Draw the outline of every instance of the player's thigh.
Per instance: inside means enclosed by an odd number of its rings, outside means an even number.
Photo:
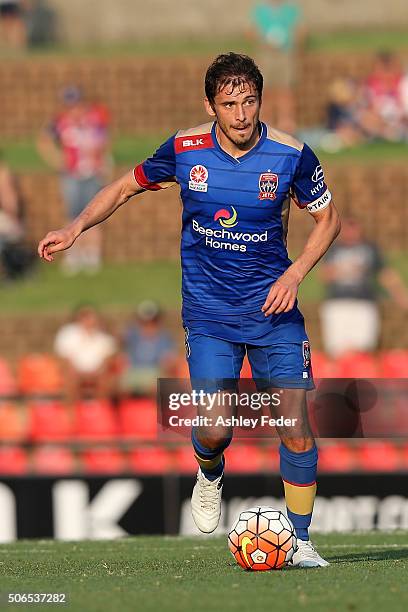
[[[236,381],[239,378],[245,353],[245,345],[231,342],[217,338],[196,333],[193,328],[185,326],[185,340],[186,356],[189,368],[190,376],[193,383],[199,383],[197,381],[208,382],[209,391],[215,391],[219,388],[223,389],[227,389],[229,384],[235,387]]]
[[[282,342],[278,342],[265,346],[259,346],[247,345],[248,358],[251,368],[253,377],[256,382],[259,389],[274,387],[278,387],[284,389],[304,389],[309,390],[314,388],[311,366],[311,358],[309,342],[305,334],[304,339],[298,338],[294,341]]]
[[[278,395],[280,399],[279,405],[273,408],[272,416],[278,419],[283,417],[283,423],[275,428],[283,441],[288,439],[301,441],[312,437],[308,417],[306,401],[306,391],[313,388],[310,352],[308,340],[289,343],[278,343],[265,347],[247,346],[249,360],[253,376],[259,390],[266,391]]]
[[[210,424],[201,426],[197,429],[202,439],[216,438],[221,440],[232,436],[232,427],[226,422],[235,412],[236,408],[237,382],[239,378],[245,353],[245,345],[231,342],[196,333],[190,327],[185,327],[186,339],[186,354],[189,367],[192,388],[198,393],[204,392],[205,398],[197,404],[197,415],[209,417]]]

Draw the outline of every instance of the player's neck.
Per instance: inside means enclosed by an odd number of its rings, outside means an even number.
[[[220,128],[217,122],[215,131],[218,143],[221,148],[227,153],[231,156],[237,159],[247,153],[256,146],[261,136],[262,128],[259,121],[257,128],[252,136],[248,142],[242,145],[238,145],[231,140]]]

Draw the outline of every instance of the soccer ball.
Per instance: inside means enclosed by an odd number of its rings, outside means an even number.
[[[292,523],[282,512],[269,507],[254,507],[242,512],[231,528],[228,537],[229,548],[238,564],[244,569],[254,571],[262,571],[274,569],[280,569],[290,562],[297,547],[295,531]]]

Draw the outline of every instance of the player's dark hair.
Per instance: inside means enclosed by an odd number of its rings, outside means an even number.
[[[246,55],[231,52],[217,56],[207,70],[205,78],[205,93],[210,104],[213,104],[216,95],[227,86],[232,90],[237,87],[244,92],[246,84],[252,84],[255,88],[260,99],[262,98],[263,82],[263,77],[259,69],[252,58]]]

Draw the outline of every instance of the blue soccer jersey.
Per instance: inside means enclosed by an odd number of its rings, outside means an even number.
[[[183,305],[187,308],[218,316],[259,312],[273,283],[291,265],[286,246],[286,239],[290,198],[300,207],[312,212],[321,210],[330,203],[331,195],[324,181],[324,174],[318,159],[310,148],[291,137],[262,123],[260,138],[256,146],[237,160],[220,147],[216,137],[216,123],[212,122],[192,129],[178,132],[164,143],[153,156],[135,168],[134,175],[139,185],[148,190],[156,190],[176,184],[180,186],[183,205],[181,249]]]

